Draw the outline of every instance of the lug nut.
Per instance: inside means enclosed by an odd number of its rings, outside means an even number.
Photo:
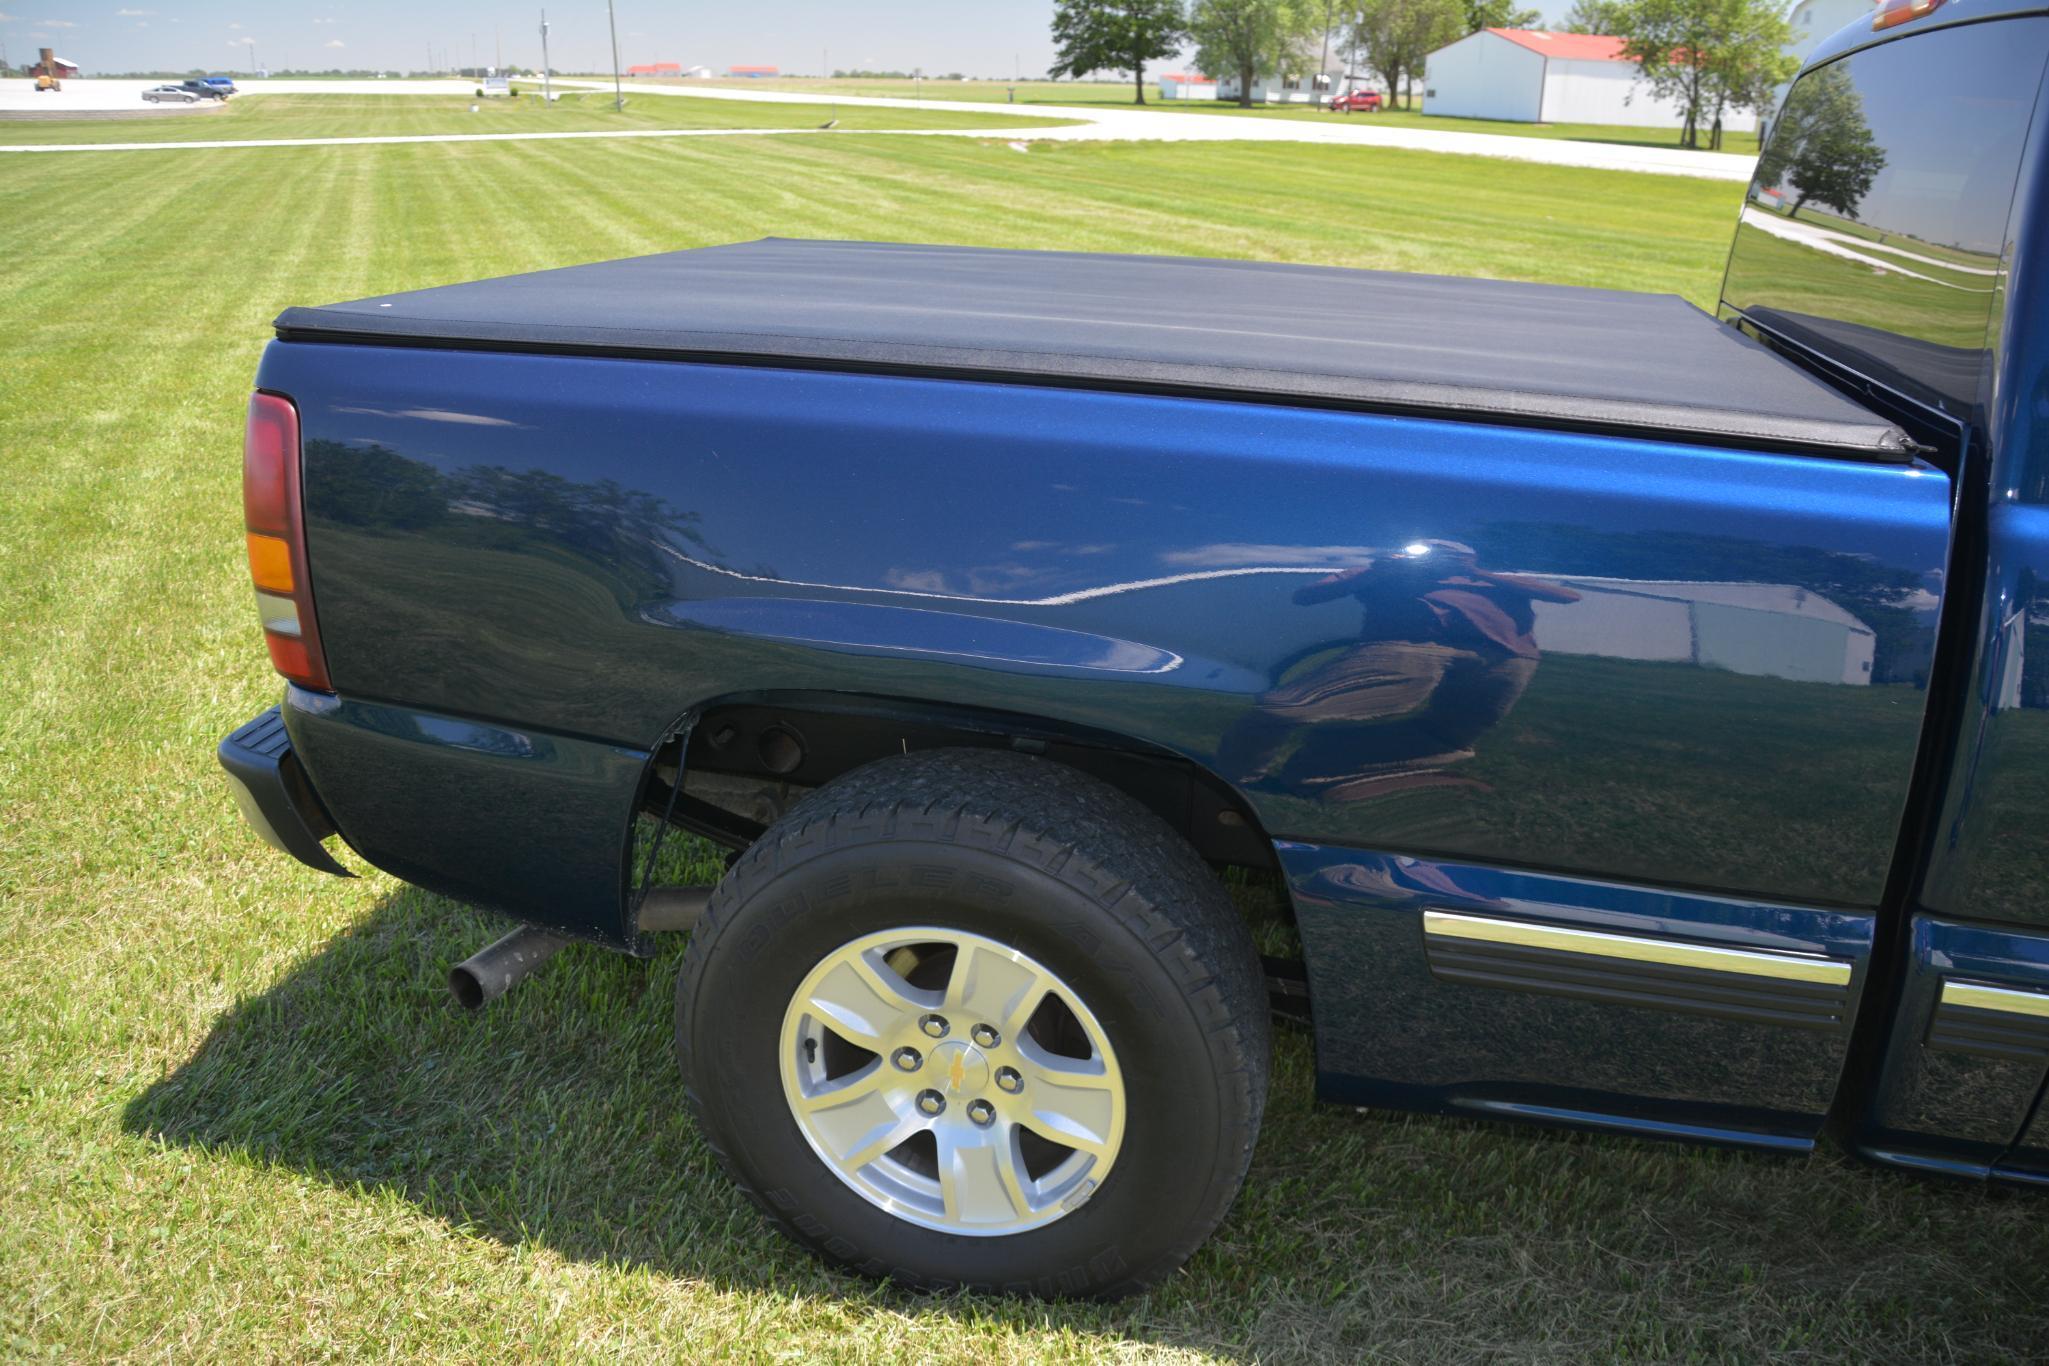
[[[935,1090],[927,1089],[918,1093],[915,1102],[917,1109],[926,1117],[935,1117],[943,1113],[946,1106],[943,1096]]]
[[[976,1126],[987,1127],[992,1123],[995,1117],[994,1107],[985,1099],[977,1099],[970,1102],[967,1108],[967,1115]]]
[[[984,1048],[991,1048],[1000,1043],[1000,1036],[996,1028],[984,1023],[975,1025],[971,1030],[971,1036],[975,1044]]]
[[[996,1069],[995,1080],[999,1088],[1008,1093],[1015,1094],[1021,1091],[1023,1086],[1022,1075],[1015,1069],[1007,1066]]]
[[[949,1031],[950,1026],[945,1018],[937,1014],[927,1014],[920,1019],[919,1024],[922,1031],[928,1036],[934,1038],[943,1038]]]
[[[908,1047],[901,1047],[892,1054],[892,1062],[899,1069],[906,1072],[916,1072],[922,1065],[922,1057],[916,1049]]]

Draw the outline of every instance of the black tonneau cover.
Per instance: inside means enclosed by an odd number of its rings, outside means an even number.
[[[1206,259],[767,239],[434,288],[324,307],[287,309],[276,321],[280,338],[393,342],[807,364],[1327,403],[1484,419],[1587,426],[1899,461],[1913,448],[1898,429],[1676,296],[1346,269]]]

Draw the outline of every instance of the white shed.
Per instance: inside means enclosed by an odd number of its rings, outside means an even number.
[[[1534,602],[1534,638],[1542,652],[1690,663],[1747,675],[1857,685],[1872,683],[1876,648],[1876,633],[1857,616],[1826,597],[1799,585],[1760,583],[1661,582],[1538,574],[1581,595],[1573,604]]]
[[[1623,55],[1623,40],[1618,37],[1488,27],[1427,55],[1424,113],[1434,115],[1539,123],[1570,123],[1679,128],[1684,110],[1672,101],[1657,98],[1642,81],[1636,64]],[[1754,113],[1729,111],[1722,117],[1725,130],[1744,131],[1756,127]]]
[[[1856,22],[1867,22],[1877,6],[1877,0],[1797,0],[1787,14],[1787,21],[1794,34],[1793,39],[1782,48],[1782,52],[1804,64],[1807,57],[1822,41],[1846,25]],[[1788,81],[1777,88],[1774,104],[1781,106],[1792,82]]]
[[[1159,77],[1159,95],[1161,99],[1193,99],[1213,101],[1218,98],[1218,84],[1215,79],[1198,73],[1162,73]]]

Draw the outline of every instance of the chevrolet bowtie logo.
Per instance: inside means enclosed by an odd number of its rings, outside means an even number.
[[[948,1078],[948,1090],[957,1092],[964,1086],[966,1079],[966,1071],[963,1053],[957,1050],[951,1056]]]

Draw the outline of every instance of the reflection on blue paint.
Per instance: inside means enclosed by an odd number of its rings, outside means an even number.
[[[260,379],[301,404],[310,543],[323,632],[342,692],[649,748],[687,711],[740,695],[831,692],[1016,714],[1179,754],[1237,788],[1269,835],[1835,903],[1875,905],[1912,771],[1947,548],[1949,480],[1935,470],[1386,415],[1040,387],[685,363],[276,343]],[[1817,782],[1842,793],[1827,805],[1809,800]]]
[[[1159,675],[1180,668],[1185,661],[1172,652],[1134,642],[1060,628],[961,613],[857,603],[762,597],[712,599],[669,603],[649,611],[649,619],[667,624],[696,626],[777,641],[888,654],[922,655],[987,664],[1067,669],[1116,674]]]

